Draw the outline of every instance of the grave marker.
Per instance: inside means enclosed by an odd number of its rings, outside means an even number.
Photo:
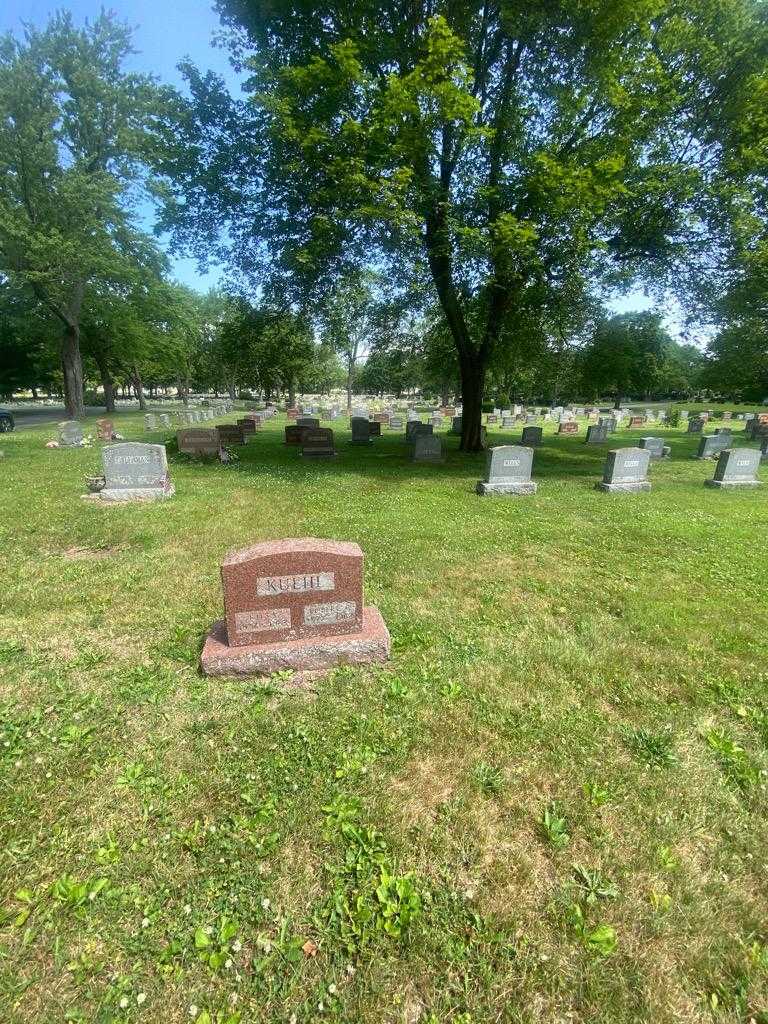
[[[201,656],[201,667],[207,675],[266,675],[285,670],[318,672],[343,664],[359,664],[387,661],[390,651],[390,637],[378,609],[363,605],[363,553],[357,544],[308,538],[261,543],[229,555],[222,563],[221,574],[224,596],[225,619],[214,624]]]
[[[531,476],[534,452],[532,448],[513,445],[491,447],[487,452],[486,479],[477,483],[476,492],[481,495],[511,494],[527,495],[536,493],[537,484],[531,480]]]
[[[614,449],[608,453],[604,469],[603,480],[595,485],[597,489],[609,492],[625,492],[650,491],[651,485],[647,478],[647,473],[650,461],[650,451],[629,447],[621,449]]]
[[[706,486],[714,488],[749,487],[759,486],[761,482],[755,477],[761,460],[761,450],[742,448],[733,448],[722,451],[719,455],[713,479],[703,481]]]
[[[99,419],[97,422],[97,435],[100,441],[101,440],[111,441],[114,433],[114,423],[109,419]]]
[[[534,447],[540,445],[543,440],[543,428],[539,426],[525,426],[522,431],[521,442],[523,447]]]
[[[100,500],[112,502],[157,500],[171,497],[174,493],[174,487],[170,480],[165,445],[125,442],[103,446],[102,457],[105,485],[98,493]]]
[[[672,449],[668,446],[664,445],[663,438],[648,436],[640,439],[639,444],[640,449],[649,451],[652,460],[658,460],[669,457]]]
[[[420,432],[415,435],[413,457],[413,462],[443,463],[444,459],[442,451],[442,442],[439,436]]]
[[[301,456],[308,458],[335,458],[337,454],[334,444],[334,437],[333,430],[326,428],[304,428],[301,440]]]
[[[83,445],[84,435],[82,425],[77,421],[73,420],[71,421],[63,421],[58,424],[59,438],[59,445],[63,447],[79,447]]]
[[[351,420],[351,431],[352,435],[351,442],[354,445],[369,445],[371,442],[371,430],[370,423],[367,417],[353,416]]]
[[[185,428],[177,432],[177,443],[179,452],[196,457],[218,457],[220,451],[221,441],[220,435],[216,428],[193,428]]]

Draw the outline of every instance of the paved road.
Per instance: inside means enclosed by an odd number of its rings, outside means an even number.
[[[67,418],[65,407],[49,406],[34,408],[28,408],[16,411],[10,405],[10,409],[15,419],[16,429],[26,429],[52,422],[58,422]],[[86,418],[99,418],[105,414],[105,409],[101,407],[89,407],[86,412]]]

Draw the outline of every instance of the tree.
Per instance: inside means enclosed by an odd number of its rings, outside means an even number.
[[[175,209],[167,216],[189,232],[216,222],[212,209],[227,218],[238,263],[252,273],[257,266],[324,289],[339,275],[366,264],[397,275],[426,268],[456,348],[464,407],[462,448],[479,449],[481,404],[488,369],[500,347],[515,341],[503,326],[531,307],[530,292],[542,298],[572,282],[608,277],[626,279],[651,265],[659,282],[725,244],[723,227],[738,200],[739,164],[727,159],[721,142],[738,115],[747,83],[765,73],[765,28],[758,0],[606,0],[527,3],[437,0],[329,0],[322,4],[281,0],[220,0],[219,8],[233,31],[233,54],[248,70],[252,104],[228,103],[219,82],[189,72],[194,95],[179,129]]]
[[[43,31],[28,27],[21,41],[9,34],[0,40],[0,271],[16,284],[23,285],[63,328],[60,352],[68,414],[76,418],[84,412],[80,334],[89,294],[102,285],[122,283],[133,274],[132,252],[136,238],[126,211],[129,186],[141,185],[150,138],[147,128],[168,95],[148,77],[124,72],[123,65],[131,51],[130,30],[104,12],[83,29],[76,29],[69,13],[58,13]]]
[[[581,353],[581,369],[586,386],[594,391],[595,397],[606,394],[614,394],[616,408],[620,408],[622,399],[634,394],[647,398],[658,386],[661,380],[661,370],[673,341],[662,325],[660,315],[652,312],[619,314],[599,324],[592,339]]]

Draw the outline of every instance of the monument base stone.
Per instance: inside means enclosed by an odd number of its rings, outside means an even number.
[[[705,486],[710,487],[724,489],[743,487],[754,487],[761,486],[762,481],[756,480],[726,480],[708,479],[704,481]]]
[[[143,501],[162,500],[172,497],[175,493],[175,487],[170,482],[167,487],[161,488],[104,488],[98,492],[98,498],[105,502],[120,502]]]
[[[240,646],[229,646],[225,620],[215,622],[206,640],[201,657],[201,667],[204,674],[211,676],[268,676],[276,672],[288,670],[314,673],[327,671],[338,666],[386,662],[390,655],[391,644],[389,632],[380,613],[375,606],[364,607],[362,614],[363,626],[360,632],[337,635],[305,637],[301,639]]]
[[[477,495],[531,495],[537,493],[537,484],[533,482],[510,483],[506,484],[502,483],[491,483],[479,481],[476,488]]]
[[[600,482],[595,485],[596,489],[605,492],[647,492],[651,491],[651,481],[643,480],[645,481],[635,481],[623,483],[612,483]]]

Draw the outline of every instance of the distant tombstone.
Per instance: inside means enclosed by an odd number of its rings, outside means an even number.
[[[174,488],[169,477],[165,445],[134,442],[106,445],[102,450],[102,457],[105,485],[98,493],[101,500],[115,502],[166,499],[174,494]]]
[[[696,456],[697,460],[703,460],[717,458],[722,451],[732,446],[732,438],[730,434],[721,434],[705,435],[700,438],[699,447]]]
[[[239,427],[243,435],[248,436],[255,435],[257,431],[257,424],[252,418],[248,417],[238,418],[236,422],[236,426]]]
[[[417,411],[413,409],[409,409],[407,415],[408,421],[420,421],[420,417]]]
[[[158,416],[160,426],[164,428],[170,428],[172,424],[171,423],[171,419],[170,414],[164,413]]]
[[[378,609],[363,605],[363,553],[357,544],[308,538],[261,543],[229,555],[221,565],[225,619],[214,624],[201,655],[202,671],[208,675],[269,675],[284,670],[319,672],[343,664],[360,664],[387,661],[390,649],[390,637]]]
[[[443,416],[440,414],[433,414],[430,418],[430,422],[434,428],[442,429],[443,423]]]
[[[340,414],[340,410],[337,408],[331,408],[328,416],[329,420],[334,421],[339,418]]]
[[[477,483],[476,492],[481,495],[512,494],[527,495],[536,493],[537,485],[531,479],[531,474],[534,454],[532,448],[512,445],[491,447],[487,452],[486,479]]]
[[[369,420],[365,417],[354,416],[351,420],[352,444],[359,445],[367,445],[371,443],[371,436]]]
[[[744,487],[755,487],[761,484],[756,475],[761,459],[761,453],[758,449],[736,448],[730,448],[720,453],[713,478],[705,481],[705,486],[717,488]]]
[[[443,463],[444,459],[442,449],[442,442],[439,436],[419,432],[416,434],[414,442],[413,462]]]
[[[515,421],[515,417],[511,414],[502,414],[502,418],[501,425],[503,429],[513,429]]]
[[[304,458],[335,458],[337,454],[334,444],[334,437],[333,430],[326,428],[305,428],[301,440],[301,453]]]
[[[294,407],[286,409],[286,415],[288,419],[293,420],[297,420],[300,414],[298,409]]]
[[[602,444],[607,442],[608,436],[607,426],[603,424],[595,424],[588,426],[585,441],[586,444]]]
[[[317,428],[320,426],[319,419],[315,417],[305,416],[300,416],[297,421],[297,425],[301,427],[310,427]]]
[[[537,416],[533,414],[527,414],[525,417],[525,423],[528,425],[535,425],[537,421]]]
[[[112,420],[108,419],[99,419],[97,422],[97,435],[100,441],[101,440],[111,441],[114,431],[114,425]]]
[[[543,440],[543,428],[539,426],[525,426],[522,431],[521,443],[525,447],[534,447],[540,445]]]
[[[430,436],[434,433],[432,424],[426,424],[419,421],[411,421],[406,426],[406,443],[414,443],[417,436]]]
[[[196,457],[218,457],[220,449],[220,436],[216,428],[198,428],[194,427],[184,429],[177,432],[177,443],[179,452]]]
[[[393,416],[389,418],[389,430],[397,430],[399,431],[403,429],[403,421],[402,417],[398,416]]]
[[[652,460],[658,460],[669,457],[672,449],[668,446],[664,445],[663,438],[659,437],[648,436],[640,439],[638,445],[640,449],[649,451]]]
[[[687,433],[701,433],[704,426],[704,419],[700,417],[693,417],[688,420]]]
[[[639,448],[628,447],[628,448],[610,450],[607,456],[604,471],[603,480],[595,486],[598,490],[611,492],[625,492],[650,491],[651,485],[647,479],[647,475],[650,459],[650,452]]]
[[[489,413],[486,419],[487,425],[495,425],[498,421],[498,415],[494,413]]]
[[[442,411],[445,417],[452,419],[456,414],[456,408],[452,406],[445,406]]]
[[[78,421],[73,420],[71,421],[63,421],[58,424],[58,429],[59,437],[58,442],[61,447],[78,447],[82,446],[84,438],[83,427]]]
[[[378,412],[373,415],[373,421],[376,422],[386,424],[389,422],[390,416],[387,412]]]
[[[454,416],[452,419],[452,423],[450,433],[454,435],[461,435],[462,431],[462,423],[463,419],[462,416]]]
[[[579,424],[574,420],[561,420],[560,425],[559,423],[557,434],[577,434],[579,430]]]
[[[370,437],[381,437],[381,432],[382,424],[379,422],[369,421],[369,431]]]
[[[732,419],[733,415],[732,411],[724,411],[722,415],[723,422],[724,421],[729,421]]]
[[[154,431],[156,428],[156,416],[153,414],[145,414],[144,418],[144,422],[145,430],[150,431]]]
[[[309,429],[317,429],[301,426],[295,423],[285,426],[284,435],[285,444],[289,446],[301,446],[302,440],[303,432]]]
[[[629,423],[629,429],[641,427],[645,425],[646,419],[644,416],[631,416]]]
[[[247,435],[239,424],[223,424],[216,428],[212,429],[217,432],[219,441],[224,445],[242,445],[246,444],[249,435]]]

